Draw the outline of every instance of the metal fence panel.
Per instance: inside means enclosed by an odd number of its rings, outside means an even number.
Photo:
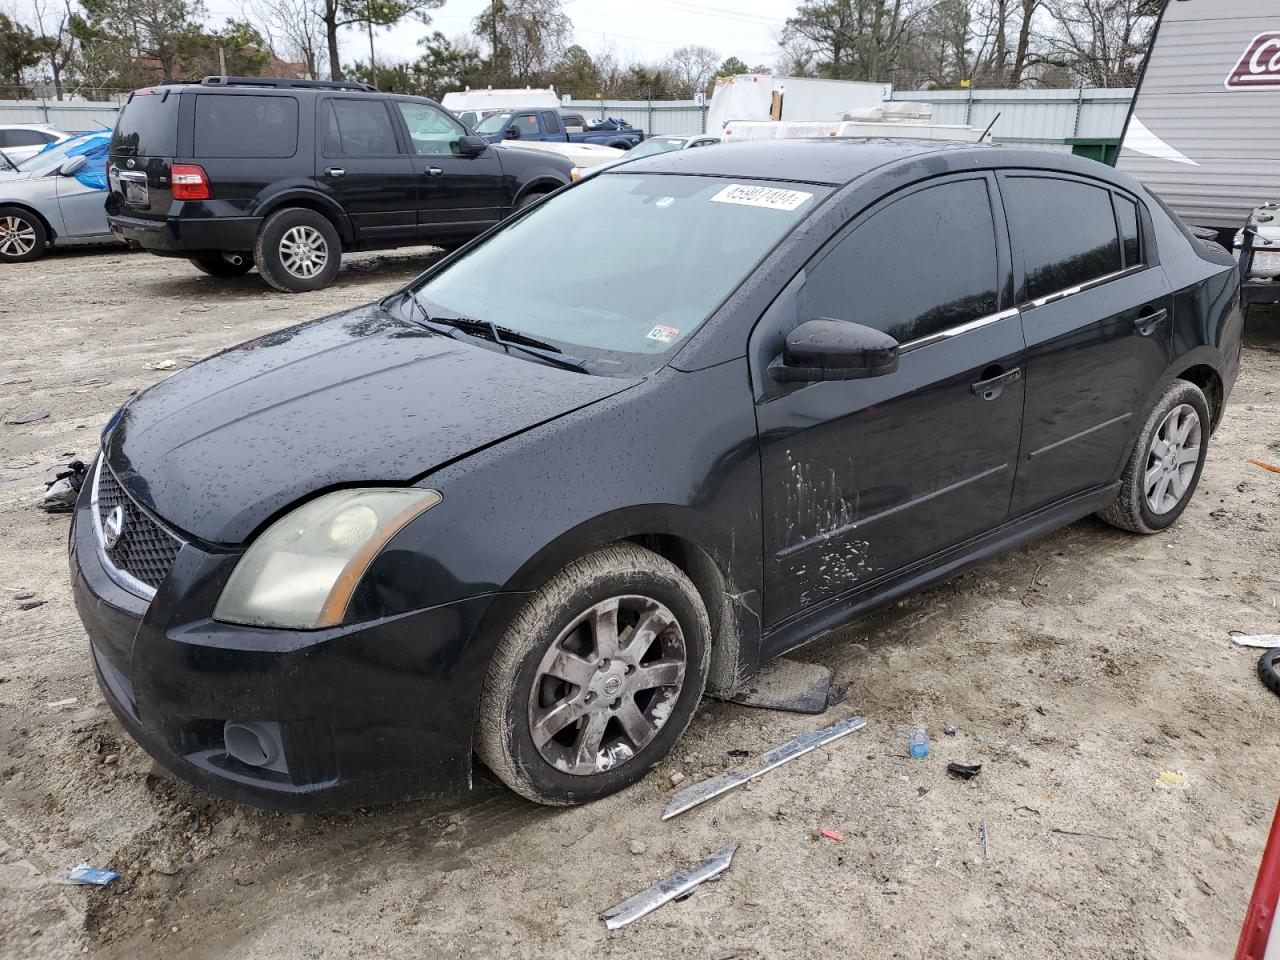
[[[0,100],[0,125],[46,123],[71,133],[78,133],[114,127],[119,106],[114,102],[37,100]]]
[[[623,120],[651,134],[695,134],[705,132],[705,121],[708,105],[699,105],[694,101],[653,101],[577,100],[571,102],[567,109],[579,111],[591,118],[600,117],[611,117]]]
[[[926,102],[934,106],[934,122],[984,128],[995,120],[991,138],[997,142],[1031,146],[1037,144],[1064,146],[1069,138],[1119,139],[1134,95],[1133,89],[1082,88],[1061,90],[1018,90],[894,91],[893,100]]]

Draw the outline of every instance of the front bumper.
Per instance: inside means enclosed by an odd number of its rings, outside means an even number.
[[[176,775],[222,797],[266,808],[297,811],[383,803],[416,797],[444,798],[470,786],[472,729],[485,667],[468,645],[495,598],[479,597],[396,617],[320,631],[264,630],[217,623],[192,611],[211,610],[238,557],[185,544],[151,603],[129,594],[107,575],[97,544],[88,496],[83,494],[72,522],[70,556],[75,604],[89,636],[93,661],[102,693],[126,730],[149,754]],[[279,731],[284,761],[273,769],[249,766],[227,755],[222,730],[228,720],[262,722]]]
[[[238,217],[190,218],[171,216],[164,219],[147,219],[111,214],[107,218],[111,233],[118,238],[158,255],[188,258],[215,255],[225,252],[247,252],[253,249],[258,230],[262,222],[261,217]]]

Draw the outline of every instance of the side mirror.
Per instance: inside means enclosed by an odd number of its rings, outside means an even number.
[[[485,138],[475,135],[465,135],[458,139],[458,149],[460,155],[471,157],[478,156],[484,153],[489,147],[489,143]]]
[[[68,159],[59,167],[59,175],[64,176],[72,176],[85,166],[89,158],[84,155],[79,155]]]
[[[506,138],[514,139],[518,139],[522,136],[519,128],[513,125],[508,127],[505,133]]]
[[[771,362],[769,369],[772,378],[781,382],[805,382],[870,378],[890,374],[897,370],[899,361],[899,344],[893,337],[858,323],[822,318],[802,323],[787,335],[782,356]]]

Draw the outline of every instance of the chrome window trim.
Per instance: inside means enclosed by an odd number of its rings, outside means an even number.
[[[1012,308],[988,315],[909,342],[900,346],[899,353],[903,353],[948,340],[957,336],[973,331],[1000,321],[1018,316],[1021,311],[1016,308]]]
[[[102,471],[107,469],[104,456],[100,454],[97,467],[94,473],[91,491],[91,510],[97,555],[108,577],[124,590],[148,602],[153,599],[157,591],[124,571],[117,568],[107,555],[105,549],[105,538],[102,530],[99,506],[99,482]],[[185,545],[185,541],[173,534],[168,527],[151,518],[163,531],[174,539],[179,545],[179,550]],[[116,482],[120,487],[123,495],[128,497],[127,491],[117,478]]]
[[[1021,305],[1022,309],[1037,308],[1095,288],[1118,279],[1149,269],[1146,263],[1136,265],[1098,277],[1085,283],[1063,289],[1029,301]]]

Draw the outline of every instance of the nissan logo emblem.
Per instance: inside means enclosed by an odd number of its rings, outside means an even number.
[[[104,545],[107,550],[111,550],[116,547],[124,534],[125,524],[124,512],[122,505],[116,505],[108,513],[103,523]]]

